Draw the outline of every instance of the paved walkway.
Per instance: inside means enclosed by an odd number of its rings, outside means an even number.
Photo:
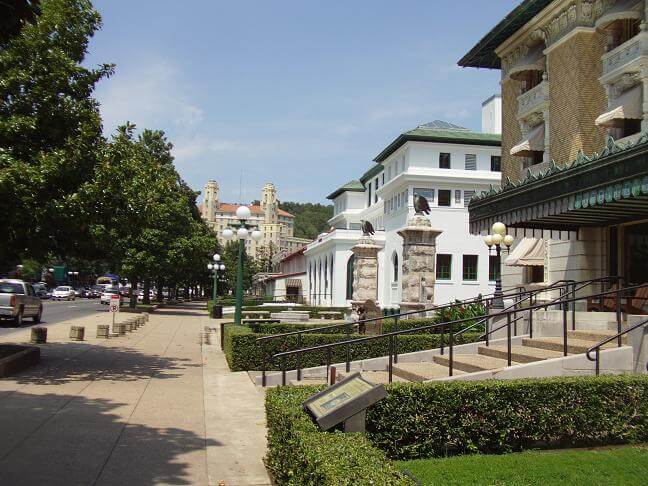
[[[100,340],[94,338],[96,324],[108,319],[106,313],[48,327],[49,343],[42,347],[42,364],[14,377],[0,380],[0,484],[7,485],[129,485],[169,484],[216,485],[223,480],[227,486],[270,484],[262,462],[265,451],[265,424],[262,392],[255,388],[244,373],[230,373],[226,366],[216,333],[205,334],[205,326],[217,327],[199,304],[187,304],[173,309],[162,309],[152,315],[149,324],[123,337]],[[69,325],[86,323],[87,341],[82,343],[68,342]],[[24,342],[28,340],[29,328],[2,335],[2,341]]]

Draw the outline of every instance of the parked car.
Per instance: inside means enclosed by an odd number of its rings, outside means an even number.
[[[75,291],[75,296],[81,298],[87,297],[87,290],[84,288],[77,288],[73,291]]]
[[[113,295],[118,295],[120,299],[120,305],[124,303],[124,299],[122,295],[120,293],[118,289],[106,289],[101,295],[100,299],[100,303],[103,304],[108,305]]]
[[[40,323],[42,316],[43,308],[41,300],[36,294],[32,285],[21,280],[9,279],[4,280],[0,280],[0,317],[6,319],[12,319],[17,326],[22,326],[24,317],[31,317],[34,323]]]
[[[47,293],[47,287],[45,283],[41,282],[32,284],[34,290],[36,295],[41,299],[48,298]]]
[[[92,286],[87,292],[87,297],[92,299],[100,297],[104,290],[104,288],[100,286]]]
[[[52,296],[52,300],[66,300],[68,301],[76,299],[76,295],[73,288],[69,286],[59,286],[54,289]]]

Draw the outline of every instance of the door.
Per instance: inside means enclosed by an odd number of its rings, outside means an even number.
[[[628,286],[637,285],[644,283],[648,280],[648,223],[642,223],[634,225],[625,226],[624,251],[624,255],[627,284]]]

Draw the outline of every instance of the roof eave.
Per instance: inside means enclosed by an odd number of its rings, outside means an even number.
[[[402,134],[372,160],[376,162],[382,162],[395,152],[402,146],[409,141],[420,142],[449,143],[453,144],[472,145],[497,146],[501,146],[501,140],[468,139],[462,138],[443,137],[433,136],[427,136]]]

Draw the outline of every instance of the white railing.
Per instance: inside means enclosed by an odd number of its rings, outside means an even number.
[[[518,97],[518,118],[524,117],[537,110],[540,111],[543,109],[543,105],[548,102],[549,96],[548,81],[542,81],[541,83],[524,93]]]
[[[611,75],[618,70],[619,74],[623,74],[623,68],[637,59],[648,54],[648,32],[641,32],[641,33],[622,44],[611,51],[606,53],[602,56],[603,76]]]

